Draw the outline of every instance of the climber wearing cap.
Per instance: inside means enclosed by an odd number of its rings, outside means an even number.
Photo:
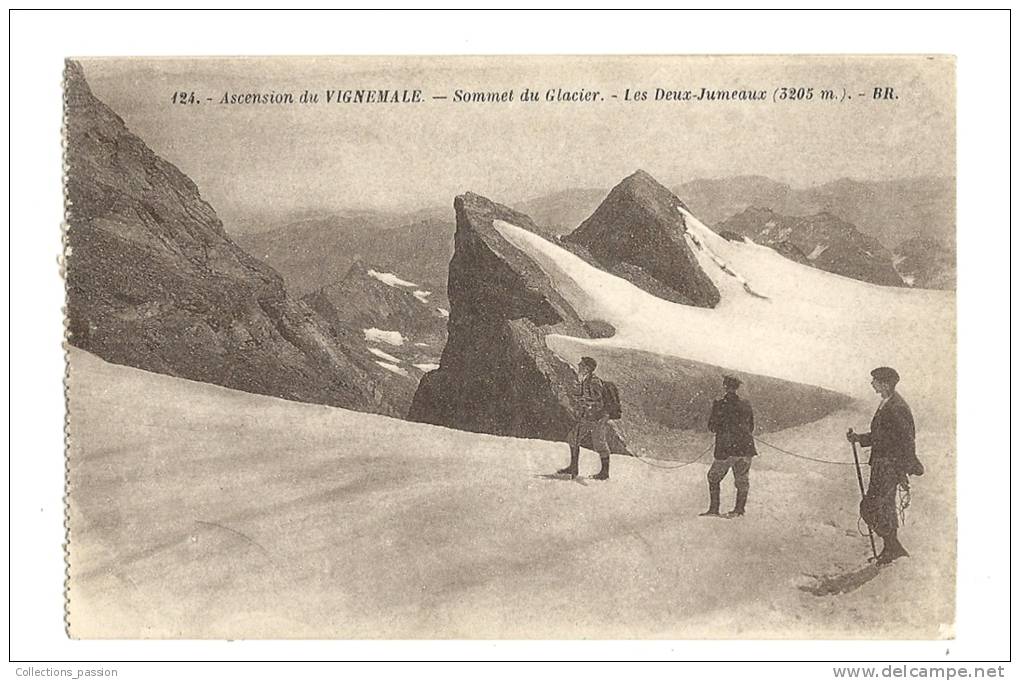
[[[737,494],[735,507],[728,515],[732,517],[744,515],[750,485],[749,476],[751,457],[757,455],[753,440],[754,416],[750,403],[736,394],[742,382],[733,376],[724,376],[723,380],[724,396],[713,403],[708,427],[716,436],[715,440],[714,461],[707,475],[710,494],[710,508],[702,516],[719,516],[720,494],[720,483],[732,467]]]
[[[600,455],[601,469],[592,479],[605,480],[609,478],[610,449],[607,442],[608,416],[606,409],[604,382],[594,373],[597,367],[596,359],[589,357],[582,357],[577,368],[578,380],[578,391],[575,396],[581,414],[568,435],[568,442],[571,456],[570,463],[566,468],[561,469],[556,473],[573,477],[578,476],[578,468],[581,442],[590,439],[592,448]]]
[[[898,486],[908,487],[906,475],[922,475],[925,470],[915,454],[915,425],[910,407],[895,390],[900,378],[897,372],[889,367],[878,367],[871,372],[873,388],[882,398],[870,425],[870,432],[858,434],[851,430],[847,435],[847,440],[871,448],[869,464],[871,468],[868,488],[860,507],[861,516],[872,530],[883,539],[883,549],[877,561],[884,564],[909,555],[897,538],[898,521],[896,502],[896,491]]]

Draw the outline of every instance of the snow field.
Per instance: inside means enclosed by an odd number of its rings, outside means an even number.
[[[544,476],[567,462],[566,444],[473,434],[322,406],[296,403],[116,366],[73,348],[70,352],[70,429],[71,625],[75,637],[620,638],[938,636],[951,631],[952,599],[917,598],[919,594],[953,593],[952,558],[945,551],[946,499],[928,486],[952,489],[951,452],[936,457],[928,433],[921,434],[928,474],[916,484],[914,507],[902,538],[914,556],[843,597],[817,597],[801,589],[814,575],[853,568],[867,555],[867,539],[854,535],[857,491],[851,468],[813,464],[765,453],[754,462],[749,516],[735,521],[696,517],[707,503],[704,477],[708,461],[667,472],[626,457],[614,457],[610,482],[554,480]],[[769,436],[776,445],[804,451],[838,437],[847,421],[867,421],[866,409]],[[580,471],[590,476],[598,467],[596,454],[584,452]],[[732,481],[723,483],[724,507],[733,502]]]

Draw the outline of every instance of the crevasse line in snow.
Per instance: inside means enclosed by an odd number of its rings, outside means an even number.
[[[759,293],[752,288],[746,278],[737,272],[702,240],[691,231],[690,226],[697,226],[703,235],[705,230],[709,229],[688,212],[678,206],[678,211],[684,219],[685,226],[688,226],[685,236],[689,244],[693,247],[704,252],[723,272],[737,280],[748,294],[761,299],[769,300],[768,296]]]

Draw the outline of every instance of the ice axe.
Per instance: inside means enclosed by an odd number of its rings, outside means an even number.
[[[851,427],[847,432],[847,437],[851,444],[856,472],[862,498],[862,502],[865,498],[865,491],[861,469],[858,455],[857,444],[853,436],[855,435],[854,431]],[[869,524],[868,529],[868,534],[874,558],[877,560],[878,556],[875,544],[873,532]]]

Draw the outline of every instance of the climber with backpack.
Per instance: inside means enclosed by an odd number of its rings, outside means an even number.
[[[601,470],[592,478],[596,480],[607,480],[609,476],[610,450],[607,441],[608,420],[620,418],[621,411],[618,393],[615,385],[595,375],[597,364],[596,359],[589,357],[582,357],[578,365],[579,391],[576,395],[580,415],[568,435],[571,458],[569,466],[556,472],[562,475],[577,476],[581,442],[586,438],[590,438],[593,449],[598,452],[601,460]]]

